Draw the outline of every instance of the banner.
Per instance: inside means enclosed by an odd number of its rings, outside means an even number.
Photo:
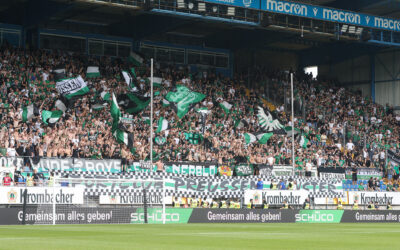
[[[300,210],[299,213],[295,214],[295,222],[298,223],[340,223],[344,212],[344,210]]]
[[[273,167],[269,165],[263,164],[259,164],[255,165],[258,170],[258,175],[263,176],[272,176],[273,171]]]
[[[81,76],[79,76],[75,78],[63,79],[60,81],[56,82],[56,88],[59,94],[64,96],[68,99],[70,99],[73,97],[83,95],[89,92],[89,88],[87,86],[85,81],[83,80]]]
[[[119,173],[121,170],[121,160],[107,159],[99,160],[79,158],[68,158],[64,159],[52,158],[41,158],[37,164],[31,160],[32,166],[40,172],[53,171],[51,170],[64,171],[85,171],[90,172],[113,173]]]
[[[357,178],[360,180],[367,180],[371,178],[371,177],[380,179],[383,177],[383,173],[377,169],[373,168],[357,168]],[[352,170],[351,168],[347,168],[346,171],[346,179],[352,179]]]
[[[380,206],[385,206],[389,203],[393,205],[400,205],[400,193],[394,192],[358,192],[350,191],[348,192],[349,200],[349,204],[354,204],[355,200],[360,205],[369,205],[372,201],[375,205],[376,202]]]
[[[361,211],[345,211],[341,220],[342,223],[358,223],[356,222],[365,223],[399,223],[400,221],[400,211],[398,210],[386,210],[382,211],[376,210],[370,211],[372,210],[365,210]]]
[[[144,203],[144,199],[143,192],[138,192],[140,193],[136,193],[121,195],[100,195],[99,198],[99,204],[120,204],[139,205],[143,205]],[[163,203],[163,196],[161,192],[159,193],[147,193],[146,196],[146,203],[149,205],[162,205]],[[165,204],[169,205],[172,204],[172,198],[172,196],[165,197]]]
[[[394,31],[400,31],[400,21],[395,19],[381,17],[365,14],[358,13],[354,12],[312,5],[293,2],[278,0],[262,0],[261,6],[261,10],[278,13],[291,15],[310,18],[333,22],[349,24],[359,26],[363,26],[372,28],[377,29],[382,29]],[[234,2],[226,4],[234,4]]]
[[[218,173],[218,163],[201,163],[179,162],[165,162],[164,165],[164,172],[174,174],[185,176],[183,175],[198,176],[216,176]],[[155,165],[148,167],[150,168],[144,168],[139,162],[135,162],[128,167],[128,172],[157,172],[157,166]]]
[[[398,156],[395,152],[391,150],[387,150],[387,159],[388,163],[392,168],[397,167],[399,167],[400,165],[400,156]]]
[[[204,2],[208,2],[218,4],[232,5],[234,6],[246,8],[260,9],[260,0],[207,0]]]
[[[345,168],[324,167],[319,167],[321,168],[318,168],[320,178],[327,179],[337,179],[341,180],[345,179]]]
[[[256,190],[259,177],[255,176],[249,177],[232,177],[228,178],[224,176],[220,177],[179,177],[165,173],[142,173],[138,174],[130,173],[126,175],[112,175],[108,176],[92,174],[93,175],[71,173],[69,176],[71,180],[72,185],[85,185],[85,192],[89,195],[120,195],[124,194],[140,193],[145,189],[150,192],[157,193],[163,192],[163,181],[165,181],[165,191],[167,196],[183,197],[216,198],[224,197],[229,198],[243,197],[245,190]],[[333,180],[322,180],[310,178],[306,179],[290,177],[285,178],[281,177],[288,187],[289,181],[294,183],[294,190],[307,190],[310,196],[325,197],[343,197],[342,181]],[[277,184],[275,179],[265,177],[261,179],[265,191],[269,190],[271,183]],[[112,183],[107,183],[107,179],[112,180]],[[124,180],[124,182],[117,182],[118,179]]]
[[[285,210],[275,209],[211,209],[197,208],[193,209],[189,208],[166,208],[166,223],[265,223],[369,223],[400,223],[400,210],[394,210],[352,211],[348,210],[295,210],[289,209]],[[57,224],[140,224],[144,223],[144,208],[123,207],[115,208],[77,207],[60,205],[56,207],[55,219]],[[34,207],[30,206],[26,210],[25,216],[26,224],[52,224],[53,220],[53,214],[52,209],[46,208],[39,206]],[[0,208],[0,225],[21,225],[24,217],[22,207],[14,207],[10,208]],[[147,213],[148,224],[163,224],[162,208],[148,208]]]
[[[257,209],[193,209],[193,212],[189,219],[188,223],[286,223],[295,222],[295,215],[299,210],[281,210],[275,209],[271,210]]]
[[[233,175],[233,171],[234,171],[231,166],[225,165],[220,165],[218,168],[218,172],[219,176],[231,176]]]
[[[165,215],[165,220],[166,224],[188,223],[189,219],[192,215],[193,209],[187,208],[189,209],[179,208],[166,208]],[[149,224],[163,224],[163,210],[160,208],[148,208],[147,211],[147,218]],[[144,209],[138,207],[135,212],[131,214],[131,224],[144,224]]]
[[[53,204],[54,196],[56,204],[83,204],[84,188],[82,187],[76,187],[72,188],[64,187],[26,187],[6,187],[2,186],[4,187],[0,187],[0,204],[23,204],[24,202],[23,193],[26,188],[27,190],[27,204]]]
[[[244,196],[244,200],[245,204],[249,204],[251,199],[253,200],[253,204],[258,205],[262,205],[264,201],[270,205],[283,205],[285,201],[289,205],[301,205],[304,203],[305,199],[309,197],[309,192],[305,190],[272,190],[268,191],[254,190],[246,190]]]
[[[293,167],[290,165],[274,165],[273,167],[272,174],[277,177],[284,176],[289,176],[293,175]]]
[[[250,164],[241,164],[234,166],[234,170],[236,175],[239,176],[244,176],[253,175],[254,171],[253,166]]]

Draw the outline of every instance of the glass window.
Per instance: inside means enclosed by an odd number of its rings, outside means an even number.
[[[109,56],[117,56],[117,47],[116,43],[104,42],[104,55]]]
[[[157,51],[156,56],[158,61],[168,61],[170,60],[170,56],[169,49],[161,48],[157,48]]]
[[[155,53],[155,49],[154,47],[146,46],[145,47],[141,47],[140,50],[140,52],[144,54],[147,58],[151,58],[153,57],[154,59]]]
[[[4,31],[2,33],[2,38],[1,42],[3,43],[7,43],[6,42],[14,46],[19,46],[20,44],[20,37],[19,33],[14,32],[10,32]]]
[[[215,55],[209,54],[201,54],[201,64],[206,65],[214,66],[215,65],[214,60]]]
[[[131,45],[127,44],[126,45],[124,44],[118,44],[118,56],[121,57],[128,57],[130,54],[131,49]]]
[[[84,38],[74,37],[60,36],[49,34],[40,34],[40,47],[44,49],[57,49],[76,52],[85,52],[85,47],[86,47]]]
[[[175,63],[178,63],[183,64],[184,62],[184,50],[178,51],[180,50],[171,50],[170,53],[171,57],[171,61]]]
[[[192,51],[189,51],[188,54],[188,63],[191,64],[200,64],[200,54]]]
[[[89,40],[88,47],[89,45],[89,54],[92,55],[103,55],[103,45],[102,41]]]
[[[229,65],[229,61],[227,56],[221,55],[217,55],[216,58],[216,67],[228,68]]]

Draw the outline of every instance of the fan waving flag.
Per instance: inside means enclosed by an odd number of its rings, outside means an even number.
[[[86,77],[89,78],[93,78],[102,76],[100,74],[99,67],[97,66],[89,66],[87,69]]]
[[[166,95],[166,99],[170,102],[172,107],[176,111],[177,115],[180,119],[185,116],[188,111],[192,109],[194,105],[201,101],[205,98],[205,94],[199,93],[192,91],[186,87],[181,85],[177,85],[176,88],[176,92],[170,92]]]
[[[139,54],[132,51],[130,54],[129,58],[128,56],[128,61],[129,61],[138,66],[142,65],[144,61],[144,58],[140,55]]]
[[[223,109],[226,114],[229,114],[230,112],[231,107],[232,109],[232,105],[225,101],[224,101],[219,104],[222,109]]]
[[[43,110],[41,114],[42,121],[47,125],[51,125],[56,123],[62,116],[63,115],[63,111],[59,110],[55,111],[49,111]]]
[[[250,144],[256,141],[257,140],[256,136],[250,133],[244,133],[244,136],[246,144]]]
[[[120,129],[116,129],[113,134],[117,141],[117,142],[122,143],[128,146],[129,149],[133,148],[134,144],[134,138],[132,133],[128,133]]]
[[[32,104],[28,106],[23,108],[22,111],[22,122],[26,122],[31,119],[35,116],[41,115],[40,114],[38,107],[34,104]]]
[[[280,123],[278,119],[273,119],[272,115],[268,112],[267,111],[268,115],[266,115],[262,107],[258,107],[258,112],[257,116],[259,121],[260,126],[267,132],[271,132],[275,134],[286,134],[286,132],[283,125]]]
[[[75,97],[87,94],[89,92],[89,88],[87,87],[86,82],[81,78],[83,77],[79,76],[75,78],[62,79],[56,83],[56,88],[59,94],[64,96],[68,100]]]
[[[130,114],[135,114],[140,112],[146,108],[149,105],[150,101],[150,97],[146,97],[142,96],[132,93],[127,93],[129,94],[124,94],[118,95],[118,100],[119,100],[118,104],[124,109],[124,111]]]
[[[160,118],[158,122],[158,129],[157,127],[156,133],[158,133],[162,131],[167,130],[169,126],[168,119],[167,121],[164,117],[160,117]]]
[[[112,99],[110,110],[111,115],[114,121],[114,122],[118,123],[121,116],[121,112],[116,98],[114,94],[113,92]]]
[[[309,141],[309,139],[308,139],[303,135],[302,134],[300,141],[300,146],[304,148],[306,148]]]
[[[269,133],[263,133],[259,134],[256,136],[258,140],[259,144],[266,144],[268,141],[273,135],[273,133],[271,132]]]

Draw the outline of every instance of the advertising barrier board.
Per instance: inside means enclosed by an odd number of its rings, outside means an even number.
[[[63,187],[64,188],[58,187],[26,187],[6,187],[2,186],[4,187],[0,187],[0,204],[23,204],[23,193],[26,188],[27,190],[27,204],[53,204],[54,195],[56,200],[56,204],[83,204],[84,191],[84,187],[77,187],[73,188]]]
[[[245,204],[249,204],[251,199],[253,200],[253,204],[258,205],[262,205],[264,200],[268,205],[283,205],[285,201],[290,205],[302,205],[305,200],[309,196],[309,192],[305,190],[271,190],[267,191],[255,190],[246,190],[244,196],[244,200]]]

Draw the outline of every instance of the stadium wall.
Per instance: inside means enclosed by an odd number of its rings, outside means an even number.
[[[319,68],[319,75],[325,76],[331,79],[335,79],[342,85],[350,89],[359,90],[366,97],[370,97],[375,100],[376,103],[383,105],[389,104],[395,106],[400,106],[400,99],[397,97],[400,96],[400,61],[398,60],[400,57],[400,51],[396,50],[388,50],[375,53],[373,51],[371,54],[354,57],[336,63],[320,65]]]

